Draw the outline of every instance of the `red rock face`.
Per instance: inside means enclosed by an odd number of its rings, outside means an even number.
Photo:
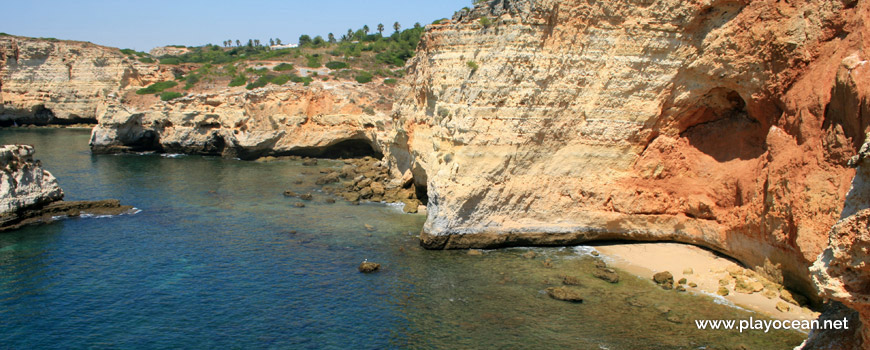
[[[829,229],[838,219],[855,171],[846,164],[862,143],[868,130],[865,51],[870,3],[863,1],[697,1],[597,2],[556,0],[498,2],[466,12],[428,30],[412,63],[405,95],[394,110],[398,128],[389,152],[397,172],[412,171],[418,183],[429,185],[430,209],[422,240],[430,249],[535,244],[569,244],[598,239],[673,240],[706,246],[732,256],[810,294],[815,294],[807,268],[827,246]]]

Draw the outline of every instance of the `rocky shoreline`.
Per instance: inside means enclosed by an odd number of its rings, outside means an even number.
[[[394,178],[383,160],[380,160],[367,156],[362,158],[340,159],[345,165],[338,169],[322,169],[315,183],[326,192],[353,204],[358,204],[364,201],[373,202],[396,203],[403,204],[403,212],[413,214],[426,212],[425,191],[419,190],[413,182],[410,172],[401,178]],[[318,163],[318,159],[295,156],[285,157],[264,157],[256,160],[262,162],[280,160],[301,160],[303,165],[312,166]],[[302,194],[287,190],[282,193],[287,197],[297,197],[307,201],[311,199],[311,193]]]
[[[134,208],[128,205],[121,205],[119,200],[115,199],[110,199],[106,200],[84,201],[56,201],[43,206],[27,208],[14,213],[6,213],[0,216],[0,232],[8,231],[18,229],[28,225],[47,224],[63,218],[79,217],[83,215],[93,215],[97,216],[108,215],[119,215],[131,212]]]
[[[116,215],[126,213],[133,209],[133,206],[121,205],[119,200],[114,199],[90,201],[63,201],[64,194],[55,177],[42,167],[41,161],[33,159],[34,147],[26,145],[6,145],[0,147],[0,232],[14,230],[28,225],[50,223],[62,217],[76,217],[84,214],[97,215]]]

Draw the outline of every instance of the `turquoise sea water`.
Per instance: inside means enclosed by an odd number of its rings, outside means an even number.
[[[747,333],[696,330],[694,318],[744,319],[759,316],[714,303],[710,298],[660,290],[650,282],[621,273],[622,282],[614,285],[589,277],[593,260],[571,248],[535,248],[537,259],[523,259],[523,248],[486,251],[483,256],[472,256],[463,251],[428,251],[420,249],[416,238],[425,217],[401,213],[401,208],[379,204],[325,203],[327,196],[313,184],[319,170],[293,161],[258,163],[196,156],[126,155],[90,155],[87,146],[89,131],[45,129],[0,129],[0,143],[26,143],[36,145],[36,156],[58,179],[69,200],[116,198],[141,210],[138,214],[104,218],[79,218],[0,234],[0,348],[19,349],[212,349],[217,348],[322,349],[447,349],[470,348],[676,349],[731,348],[742,344],[751,349],[789,349],[800,343],[804,335],[796,332]],[[584,304],[572,304],[550,299],[543,290],[560,284],[562,275],[583,277]],[[282,191],[314,192],[314,200],[297,209]],[[365,259],[383,264],[383,271],[368,275],[357,273],[356,266]],[[319,167],[341,167],[340,161],[321,161]]]

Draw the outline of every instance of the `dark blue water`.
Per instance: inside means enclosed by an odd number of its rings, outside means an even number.
[[[549,299],[542,291],[558,284],[564,274],[588,276],[592,261],[568,249],[534,249],[542,256],[533,260],[520,258],[523,249],[491,251],[480,257],[457,251],[426,251],[419,248],[416,236],[426,218],[380,204],[325,203],[327,196],[313,184],[321,167],[341,167],[341,162],[323,160],[317,169],[293,161],[258,163],[195,156],[165,157],[158,155],[90,155],[87,130],[0,130],[0,143],[34,143],[38,158],[59,180],[68,200],[116,198],[141,210],[138,214],[113,217],[71,219],[0,235],[0,348],[20,349],[213,348],[338,349],[418,348],[423,349],[487,348],[528,348],[689,349],[741,343],[760,349],[788,348],[799,344],[803,335],[792,332],[749,334],[697,331],[692,318],[747,318],[750,314],[713,303],[709,298],[662,291],[648,282],[623,274],[623,282],[614,286],[590,277],[583,287],[589,296],[584,304],[569,304]],[[316,194],[314,200],[299,208],[281,194],[285,189]],[[382,263],[384,271],[369,275],[357,273],[356,266],[365,259]],[[683,320],[676,324],[656,309],[664,304]],[[639,308],[626,302],[641,299],[650,307]],[[541,263],[546,257],[554,260],[550,268]]]

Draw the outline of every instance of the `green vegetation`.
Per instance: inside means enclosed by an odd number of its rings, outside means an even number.
[[[315,55],[308,55],[307,58],[307,62],[306,66],[310,68],[318,68],[322,66],[321,61],[321,56],[317,54],[313,54]]]
[[[187,75],[184,79],[186,83],[184,87],[185,90],[188,90],[192,88],[195,84],[199,82],[201,78],[200,74],[194,73],[192,73]]]
[[[338,61],[330,61],[325,64],[326,67],[333,70],[348,68],[348,64],[344,62]]]
[[[286,63],[283,63],[279,64],[272,69],[275,71],[284,71],[293,70],[294,68],[295,67],[291,64]]]
[[[228,85],[229,87],[233,87],[245,85],[247,82],[247,78],[244,74],[240,74],[238,75],[233,77],[233,78]]]
[[[154,94],[162,92],[167,89],[174,87],[178,85],[178,83],[174,81],[163,81],[152,84],[145,88],[140,89],[136,91],[136,94],[142,95],[147,94]]]
[[[361,71],[355,76],[355,80],[359,83],[363,84],[366,83],[371,82],[373,78],[372,74],[366,71]]]
[[[438,115],[443,118],[447,117],[450,115],[450,111],[447,109],[443,107],[440,107],[437,112]]]
[[[126,55],[133,56],[142,57],[146,57],[148,54],[144,52],[136,51],[132,49],[127,48],[125,49],[120,49],[120,52]]]
[[[160,99],[163,101],[168,101],[182,96],[184,95],[178,92],[164,92],[160,94]]]
[[[295,83],[301,83],[305,86],[308,86],[310,82],[314,80],[310,77],[301,77],[297,76],[293,75],[295,76],[291,76],[290,80]]]
[[[166,57],[164,58],[160,58],[159,62],[161,63],[159,64],[173,65],[177,65],[181,63],[182,63],[180,59],[175,57]]]
[[[480,24],[485,28],[489,28],[492,24],[492,22],[489,17],[481,17],[479,21]]]
[[[368,83],[379,77],[387,84],[393,85],[405,74],[404,67],[406,61],[413,56],[423,32],[423,27],[417,23],[412,28],[402,30],[401,25],[393,23],[394,33],[385,36],[387,26],[382,24],[370,29],[366,26],[355,31],[350,29],[338,38],[332,33],[324,37],[304,34],[299,39],[299,47],[273,50],[267,45],[281,45],[280,39],[270,37],[263,46],[260,40],[224,40],[220,46],[210,44],[198,47],[188,47],[189,51],[183,54],[155,57],[129,49],[120,50],[129,58],[145,63],[157,62],[167,65],[188,64],[188,67],[198,64],[209,69],[188,72],[184,69],[175,69],[177,82],[185,89],[192,89],[202,82],[226,84],[231,87],[245,86],[251,89],[272,84],[283,84],[289,82],[308,84],[315,80],[355,80],[361,83]],[[330,70],[326,76],[312,72],[309,77],[301,77],[291,73],[298,67],[319,68],[325,65]]]
[[[476,62],[472,61],[468,61],[467,64],[468,67],[472,69],[472,71],[476,71],[479,67]]]

